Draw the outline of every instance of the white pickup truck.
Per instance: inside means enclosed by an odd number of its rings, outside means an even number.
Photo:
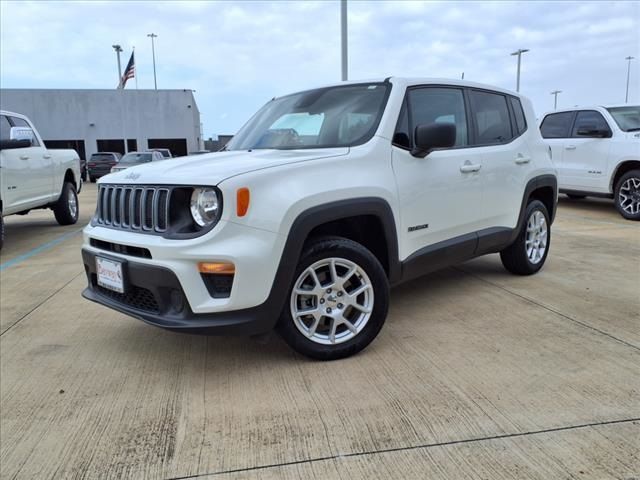
[[[4,216],[16,214],[23,215],[34,209],[49,208],[53,210],[56,219],[60,225],[69,225],[77,222],[79,212],[77,194],[81,188],[80,164],[78,154],[73,150],[51,150],[46,148],[42,139],[27,117],[19,114],[0,110],[0,219],[0,249],[4,240]]]

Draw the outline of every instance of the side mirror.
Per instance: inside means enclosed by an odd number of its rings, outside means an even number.
[[[594,125],[583,124],[578,127],[577,131],[577,135],[581,136],[601,138],[607,138],[610,136],[610,132],[605,129],[601,129]]]
[[[416,157],[423,158],[436,148],[447,148],[455,145],[456,137],[456,126],[452,123],[432,123],[428,124],[415,126],[414,145],[411,154]]]
[[[11,139],[7,140],[0,140],[0,150],[5,150],[30,147],[32,143],[31,140],[22,140]]]

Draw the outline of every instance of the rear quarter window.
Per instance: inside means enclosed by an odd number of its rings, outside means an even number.
[[[518,134],[522,134],[527,128],[526,120],[524,112],[521,103],[519,99],[515,97],[510,97],[511,105],[514,113],[516,124]]]
[[[505,143],[509,142],[514,136],[512,131],[507,100],[504,95],[496,93],[471,90],[469,95],[476,131],[476,145],[487,145]]]

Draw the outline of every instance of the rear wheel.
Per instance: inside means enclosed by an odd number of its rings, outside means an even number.
[[[615,205],[619,212],[624,218],[632,220],[640,220],[640,170],[631,170],[623,175],[617,182],[615,190]]]
[[[53,209],[54,214],[56,219],[60,225],[66,225],[75,224],[78,219],[79,210],[78,205],[78,200],[76,190],[74,186],[71,182],[64,182],[61,194]]]
[[[90,178],[90,182],[95,183],[97,181],[96,177],[92,176]]]
[[[540,200],[534,200],[529,203],[525,212],[525,222],[520,233],[512,245],[500,252],[500,257],[505,268],[512,273],[522,275],[531,275],[540,270],[546,261],[550,243],[550,230],[549,215],[546,207]]]
[[[389,287],[385,271],[372,253],[360,244],[347,239],[336,237],[325,237],[312,242],[304,251],[296,269],[295,279],[289,291],[289,303],[284,307],[278,326],[279,332],[285,341],[296,351],[313,359],[332,360],[347,357],[364,349],[377,335],[385,322],[388,309]]]

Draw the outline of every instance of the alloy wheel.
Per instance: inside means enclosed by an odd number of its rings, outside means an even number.
[[[291,293],[290,308],[293,321],[300,332],[313,342],[325,345],[333,345],[346,342],[354,338],[364,329],[372,314],[374,302],[374,293],[371,281],[363,268],[351,261],[343,258],[325,258],[307,267],[299,276],[295,282]]]
[[[527,227],[525,243],[526,254],[529,260],[532,264],[537,264],[543,259],[547,246],[548,234],[547,223],[544,214],[539,210],[534,210],[527,221]]]
[[[640,213],[640,178],[632,177],[626,180],[620,187],[618,194],[618,201],[622,209],[627,213],[633,215]]]

